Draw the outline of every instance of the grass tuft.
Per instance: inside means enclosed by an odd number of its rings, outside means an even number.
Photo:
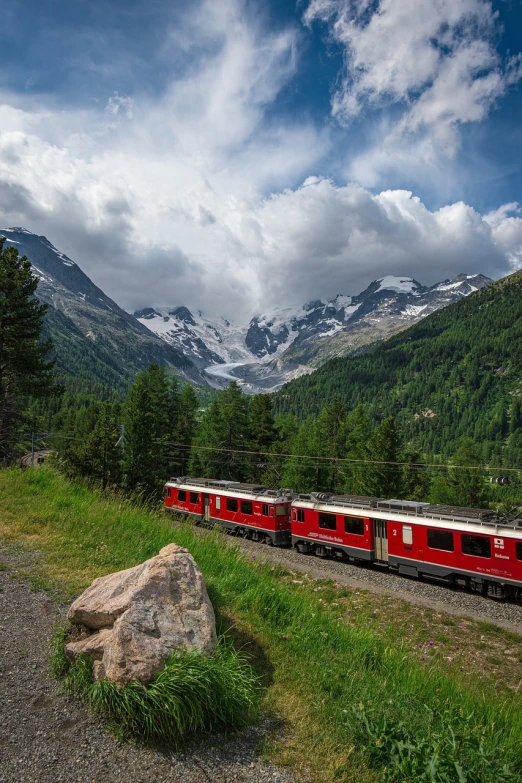
[[[120,689],[108,679],[93,681],[91,663],[82,655],[72,664],[65,657],[66,628],[59,628],[52,639],[51,669],[54,676],[62,680],[66,693],[84,698],[92,710],[104,718],[121,739],[138,739],[145,742],[166,743],[177,748],[191,738],[219,731],[236,731],[255,721],[258,717],[259,681],[245,657],[222,639],[211,656],[191,651],[181,651],[171,656],[165,666],[147,686],[135,681]]]

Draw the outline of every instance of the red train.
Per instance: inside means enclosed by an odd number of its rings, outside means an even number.
[[[492,511],[435,505],[410,501],[317,493],[294,495],[289,489],[273,490],[260,485],[182,477],[171,479],[165,486],[165,505],[169,509],[191,515],[201,522],[218,524],[237,534],[262,542],[277,546],[293,545],[299,552],[376,564],[409,576],[425,577],[449,584],[456,584],[495,598],[522,598],[522,521],[501,517]]]

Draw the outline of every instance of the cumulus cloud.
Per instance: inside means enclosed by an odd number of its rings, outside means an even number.
[[[519,206],[512,204],[500,210],[496,218],[484,217],[461,201],[432,212],[411,192],[399,190],[384,191],[376,195],[354,184],[339,188],[326,179],[310,178],[299,189],[286,191],[265,201],[255,215],[261,238],[254,234],[257,245],[264,248],[262,268],[279,281],[280,290],[288,301],[289,291],[299,292],[302,300],[341,293],[356,294],[372,280],[388,274],[410,275],[426,285],[460,272],[480,272],[494,276],[502,275],[519,266],[522,246],[522,219],[516,215]]]
[[[60,107],[44,96],[0,94],[0,205],[3,225],[22,225],[47,237],[77,262],[108,295],[127,308],[181,304],[235,320],[247,318],[261,310],[339,293],[356,294],[373,279],[389,274],[412,275],[427,284],[462,271],[500,275],[521,264],[522,222],[517,205],[509,204],[484,217],[462,202],[432,212],[408,190],[385,190],[377,195],[354,183],[341,186],[309,172],[318,171],[331,148],[330,132],[301,117],[280,119],[270,111],[278,96],[292,80],[299,65],[301,32],[295,26],[273,32],[239,0],[206,1],[190,9],[176,26],[166,29],[158,57],[176,65],[160,94],[111,92],[109,97],[82,108]],[[410,75],[397,68],[393,89],[406,96]],[[368,88],[359,88],[356,101],[369,100]],[[478,0],[467,0],[472,9]]]
[[[517,54],[503,61],[496,49],[500,32],[497,15],[489,0],[311,0],[304,14],[305,24],[321,22],[327,25],[330,40],[343,49],[344,67],[332,100],[332,114],[344,124],[369,111],[388,111],[393,120],[380,136],[376,145],[351,162],[351,173],[362,173],[364,182],[373,185],[395,166],[395,172],[401,171],[402,158],[415,157],[421,168],[430,168],[434,158],[453,158],[459,147],[459,130],[464,124],[482,121],[498,103],[499,99],[522,78],[521,56]]]

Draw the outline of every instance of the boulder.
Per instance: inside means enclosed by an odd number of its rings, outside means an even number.
[[[70,607],[68,617],[71,622],[85,626],[91,632],[86,638],[66,644],[66,655],[73,661],[81,652],[94,662],[93,671],[95,679],[106,677],[122,687],[132,680],[147,684],[176,649],[195,650],[210,654],[217,644],[214,614],[201,572],[188,550],[171,543],[162,549],[157,556],[133,568],[96,579],[92,584]]]

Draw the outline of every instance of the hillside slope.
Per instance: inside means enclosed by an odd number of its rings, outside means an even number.
[[[310,414],[316,414],[325,405],[339,397],[350,409],[361,403],[366,404],[374,416],[380,417],[392,414],[396,416],[406,436],[430,453],[451,453],[460,438],[468,436],[487,446],[485,456],[500,451],[504,438],[520,428],[520,405],[522,393],[522,276],[522,270],[432,314],[364,356],[331,360],[313,374],[288,383],[273,397],[277,413],[291,412],[301,419]]]
[[[173,346],[167,344],[122,309],[89,279],[77,264],[54,247],[45,237],[36,235],[23,228],[1,229],[0,234],[6,237],[6,246],[16,247],[20,255],[27,255],[40,282],[36,294],[39,299],[49,305],[46,328],[54,342],[57,365],[61,375],[66,377],[83,378],[111,386],[126,386],[139,371],[154,362],[167,367],[185,377],[200,383],[206,383],[191,361]]]

